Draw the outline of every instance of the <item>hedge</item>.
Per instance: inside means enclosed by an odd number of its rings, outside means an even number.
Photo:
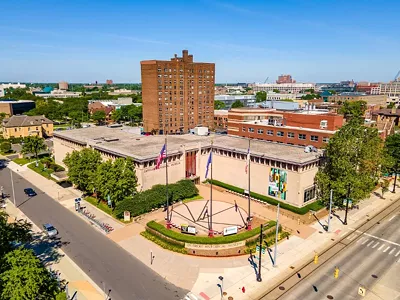
[[[297,214],[303,215],[309,212],[310,210],[317,211],[324,207],[326,207],[319,201],[317,201],[300,208],[290,205],[281,201],[279,201],[270,197],[259,194],[258,193],[250,192],[251,197],[252,197],[276,206],[279,202],[281,208],[285,209]],[[244,194],[244,189],[221,182],[216,180],[212,180],[213,184],[232,191],[242,194]],[[211,179],[206,181],[210,183]]]
[[[233,235],[227,236],[220,236],[211,238],[203,236],[195,236],[183,234],[166,228],[165,226],[154,221],[149,221],[146,226],[160,233],[165,236],[175,240],[187,243],[202,244],[225,244],[237,242],[241,241],[246,240],[260,233],[260,228],[258,227],[254,229]],[[276,222],[271,220],[266,226],[264,226],[263,231],[275,226]]]
[[[115,214],[118,218],[122,218],[124,211],[130,211],[132,217],[134,217],[151,211],[166,205],[166,185],[155,185],[150,189],[125,199],[117,204],[115,210]],[[173,201],[178,201],[198,195],[198,190],[191,180],[181,180],[176,183],[168,185],[168,194],[170,203]]]
[[[187,250],[183,247],[175,244],[173,244],[167,240],[153,234],[147,231],[145,231],[140,233],[142,236],[158,245],[163,248],[172,251],[177,252],[183,254],[187,254]]]

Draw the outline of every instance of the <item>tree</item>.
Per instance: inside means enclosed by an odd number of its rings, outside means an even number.
[[[312,94],[308,94],[301,96],[302,101],[303,100],[308,100],[319,99],[320,97],[320,95],[318,94],[310,93]]]
[[[273,92],[276,93],[280,93],[280,90],[276,89],[273,89]]]
[[[106,115],[104,111],[100,110],[97,110],[99,111],[95,111],[92,115],[91,117],[95,122],[96,120],[97,124],[100,124],[105,121],[106,117]]]
[[[21,152],[24,154],[34,154],[34,155],[36,159],[36,165],[38,164],[37,159],[38,161],[38,154],[39,152],[47,149],[47,147],[44,142],[44,138],[43,138],[39,136],[29,136],[25,138],[24,138]]]
[[[87,148],[82,149],[84,150],[78,151],[74,150],[72,153],[68,153],[63,161],[68,168],[68,177],[70,181],[74,184],[80,189],[85,192],[92,192],[94,187],[94,182],[97,168],[101,162],[101,156],[99,152],[93,149]]]
[[[7,114],[3,112],[0,112],[0,123],[1,125],[3,121],[7,116]]]
[[[382,198],[384,198],[384,194],[389,190],[390,181],[387,179],[382,179],[384,180],[380,183],[382,194]]]
[[[400,171],[400,133],[396,133],[387,137],[385,141],[385,153],[392,159],[392,163],[390,167],[388,168],[390,172],[394,172],[395,174],[393,192],[395,192],[396,187],[397,175]]]
[[[1,143],[0,146],[0,151],[4,153],[9,153],[11,151],[12,147],[10,142],[6,141],[5,141]]]
[[[261,102],[266,101],[267,95],[268,94],[264,91],[260,91],[256,93],[256,101],[257,103]]]
[[[391,108],[395,107],[395,104],[396,103],[392,102],[388,104],[387,107],[389,109],[393,109]]]
[[[237,100],[232,104],[231,108],[239,108],[244,107],[243,103],[239,100]]]
[[[330,191],[332,188],[334,197],[333,200],[336,206],[343,206],[344,199],[351,199],[355,203],[369,195],[376,185],[381,174],[381,168],[383,164],[383,142],[379,136],[376,128],[369,128],[362,126],[359,122],[350,121],[337,132],[330,140],[324,153],[323,163],[316,175],[315,179],[318,189],[319,197],[324,203],[329,204]],[[344,224],[347,224],[347,217],[348,201],[346,201],[346,212]]]
[[[216,110],[220,110],[225,108],[225,104],[224,102],[219,100],[215,100],[214,103],[214,109]]]
[[[365,113],[367,107],[367,103],[364,101],[355,101],[349,102],[351,101],[345,101],[342,106],[339,110],[339,113],[344,115],[345,118],[348,122],[351,118],[358,122],[362,124],[363,122],[363,117]]]
[[[41,263],[39,259],[35,257],[33,250],[25,249],[21,247],[6,254],[4,258],[4,271],[0,274],[1,294],[1,299],[34,299],[41,300],[54,299],[59,292],[57,281],[53,278],[51,276],[47,270]]]
[[[113,203],[117,203],[132,195],[136,192],[137,183],[137,179],[134,164],[131,158],[123,159],[125,158],[118,158],[113,162],[110,160],[99,165],[96,172],[95,181],[96,192],[104,199],[110,198]]]

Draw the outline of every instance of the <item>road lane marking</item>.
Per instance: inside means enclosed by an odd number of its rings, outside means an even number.
[[[396,257],[400,254],[400,250],[395,256]]]
[[[391,246],[388,247],[383,251],[384,253],[391,248],[389,247]]]
[[[362,244],[364,244],[368,242],[369,240],[370,239],[366,239]]]
[[[400,246],[400,244],[392,241],[381,238],[378,237],[370,234],[361,232],[361,231],[350,228],[351,230],[355,230],[355,231],[367,236],[380,240],[393,245]]]
[[[347,237],[347,239],[352,240],[357,236],[354,232],[352,235],[351,233],[351,235]]]
[[[393,248],[389,253],[390,256],[392,253],[393,252],[397,249],[395,248]]]
[[[374,241],[372,241],[366,246],[368,247],[374,243]]]
[[[379,251],[386,245],[383,244],[379,247],[378,251]]]
[[[393,215],[389,220],[389,222],[393,220],[397,215]]]
[[[380,242],[378,242],[371,248],[374,248],[380,244]]]

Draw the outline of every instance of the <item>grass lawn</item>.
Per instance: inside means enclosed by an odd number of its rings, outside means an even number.
[[[205,198],[201,197],[203,196],[198,195],[194,196],[190,198],[185,199],[184,198],[183,203],[185,203],[197,200],[202,200]]]
[[[44,165],[40,162],[38,163],[38,167],[36,167],[36,163],[34,162],[30,164],[29,163],[28,168],[34,171],[39,174],[48,179],[55,180],[51,177],[51,173],[55,172],[51,169],[45,169]]]
[[[22,166],[35,160],[34,158],[16,158],[12,161]]]

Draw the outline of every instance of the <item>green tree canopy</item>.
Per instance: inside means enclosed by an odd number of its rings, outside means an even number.
[[[330,189],[333,189],[334,200],[335,204],[341,206],[344,199],[349,198],[356,202],[368,196],[376,185],[381,174],[381,168],[384,162],[383,149],[383,142],[379,136],[378,131],[374,128],[367,128],[356,122],[350,122],[341,128],[330,140],[326,148],[323,159],[324,161],[317,174],[315,179],[319,192],[319,198],[326,203],[329,203]]]
[[[137,106],[133,104],[131,105],[122,106],[120,109],[113,111],[112,115],[112,119],[115,121],[124,121],[141,122],[143,117],[142,116],[142,106]]]
[[[367,103],[364,101],[345,101],[342,106],[339,110],[339,113],[344,115],[345,119],[348,121],[351,119],[355,119],[352,121],[356,121],[360,123],[363,123],[363,117],[365,113],[367,107]]]
[[[216,110],[220,110],[225,108],[225,104],[224,102],[219,100],[215,100],[214,103],[214,109]]]
[[[231,108],[239,108],[244,107],[244,105],[240,100],[236,100],[232,105]]]
[[[320,97],[320,95],[318,94],[310,93],[312,94],[308,94],[301,96],[302,101],[303,100],[308,100],[319,99]]]
[[[82,149],[84,150],[78,151],[74,150],[72,153],[68,153],[63,161],[68,168],[68,176],[70,181],[74,184],[80,189],[85,192],[93,192],[96,171],[101,162],[101,156],[99,152],[93,149],[87,148]]]
[[[261,102],[266,101],[267,97],[267,92],[263,91],[260,91],[256,93],[256,101],[257,103]]]
[[[48,271],[43,266],[38,258],[36,258],[33,251],[21,247],[6,254],[3,260],[4,262],[4,270],[0,275],[1,295],[1,299],[8,299],[12,300],[23,299],[32,299],[43,300],[54,299],[59,292],[57,281],[51,277]]]
[[[113,203],[117,203],[125,199],[126,197],[131,196],[136,192],[137,180],[134,164],[131,158],[123,159],[125,158],[117,158],[114,162],[110,160],[99,165],[96,172],[95,183],[96,190],[103,199],[107,199],[108,194]]]
[[[276,89],[273,89],[273,92],[276,93],[280,93],[280,90]]]
[[[44,142],[44,138],[37,136],[29,136],[25,138],[24,138],[21,152],[25,154],[34,154],[34,155],[37,161],[38,158],[38,154],[42,151],[47,149],[47,147]]]
[[[99,124],[100,124],[105,121],[106,117],[106,115],[104,111],[100,110],[97,110],[99,111],[95,111],[92,115],[91,118]]]
[[[1,143],[0,146],[0,151],[4,153],[7,153],[11,151],[12,147],[10,142],[6,141],[5,141]]]

